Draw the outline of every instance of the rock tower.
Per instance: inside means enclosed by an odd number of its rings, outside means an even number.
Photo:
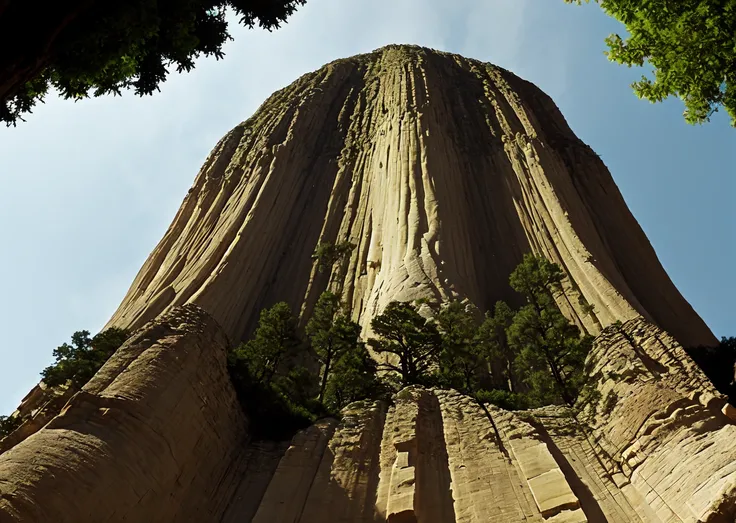
[[[20,407],[30,419],[0,445],[0,522],[306,523],[317,522],[465,523],[476,522],[726,522],[736,514],[736,427],[727,415],[732,409],[681,348],[716,343],[712,333],[675,288],[599,157],[574,135],[552,100],[535,86],[498,67],[454,55],[411,46],[392,46],[329,64],[273,94],[250,118],[232,130],[214,147],[167,232],[143,266],[108,325],[137,331],[82,390],[68,398],[35,388]],[[456,392],[412,387],[397,393],[391,405],[361,401],[346,408],[341,421],[323,420],[286,442],[251,442],[248,421],[239,409],[225,369],[225,349],[250,335],[260,309],[284,300],[306,320],[320,293],[330,287],[340,289],[367,335],[371,319],[391,301],[468,299],[484,310],[500,299],[515,302],[507,277],[527,251],[542,255],[562,266],[566,277],[558,303],[565,314],[597,339],[589,360],[601,400],[577,413],[557,406],[515,413],[482,406]],[[349,261],[322,273],[310,257],[319,243],[355,243]],[[60,412],[44,410],[46,400],[64,405]]]

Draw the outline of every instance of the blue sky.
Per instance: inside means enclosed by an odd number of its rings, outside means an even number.
[[[0,128],[0,271],[4,298],[0,303],[0,414],[9,414],[38,379],[40,370],[52,362],[52,350],[77,330],[98,331],[114,311],[143,262],[167,228],[206,155],[223,134],[250,115],[269,94],[331,60],[371,50],[390,43],[418,44],[495,63],[535,83],[553,98],[577,135],[602,157],[673,281],[718,336],[735,335],[736,249],[736,132],[720,112],[709,125],[694,127],[683,123],[681,102],[674,100],[655,105],[637,99],[628,87],[642,72],[611,63],[603,56],[605,35],[622,30],[618,23],[606,17],[595,4],[576,7],[559,0],[350,0],[311,0],[281,29],[272,33],[234,28],[235,41],[228,44],[224,61],[202,60],[193,73],[172,76],[157,96],[141,99],[128,94],[73,103],[52,97],[16,128]]]

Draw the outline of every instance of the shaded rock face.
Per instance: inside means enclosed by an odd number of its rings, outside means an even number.
[[[229,495],[227,475],[239,465],[246,438],[246,424],[225,368],[226,337],[215,322],[196,306],[188,305],[151,323],[132,336],[111,358],[82,390],[71,397],[60,413],[39,430],[0,455],[0,522],[50,522],[89,523],[105,521],[174,522],[206,521],[210,515],[223,510],[222,503]]]
[[[517,413],[482,405],[454,391],[409,387],[395,395],[391,405],[366,400],[345,408],[341,421],[326,419],[297,434],[289,444],[248,441],[245,421],[226,376],[223,332],[202,310],[192,305],[178,308],[136,333],[49,424],[0,456],[0,523],[76,522],[227,523],[256,522],[418,523],[617,522],[732,522],[736,514],[736,425],[722,413],[726,398],[718,394],[671,336],[640,318],[607,329],[597,338],[590,358],[593,380],[588,402],[575,412],[558,406]]]
[[[577,415],[567,408],[553,407],[514,413],[483,405],[454,391],[407,388],[395,396],[393,406],[359,403],[346,408],[342,424],[311,427],[311,446],[305,446],[298,436],[283,459],[260,505],[256,521],[318,522],[328,513],[332,522],[372,521],[437,523],[506,522],[732,522],[736,514],[736,425],[720,412],[726,403],[671,336],[638,317],[618,328],[609,326],[597,339],[591,357],[593,388],[601,399],[589,401]],[[308,490],[295,500],[291,494]]]
[[[339,523],[606,522],[635,523],[732,522],[736,516],[736,429],[733,411],[681,347],[715,343],[712,334],[672,285],[599,158],[572,134],[553,103],[534,86],[497,67],[419,48],[391,46],[374,53],[332,63],[273,95],[252,118],[229,133],[214,149],[166,235],[145,264],[109,325],[138,329],[80,392],[33,389],[18,411],[27,421],[0,444],[0,523],[96,523],[100,522],[203,523]],[[318,295],[328,286],[343,293],[363,327],[391,300],[465,298],[486,309],[497,299],[518,300],[507,285],[508,274],[529,250],[543,255],[563,266],[567,276],[558,304],[569,317],[597,336],[587,363],[592,380],[575,412],[560,406],[515,413],[484,405],[453,391],[410,387],[395,395],[390,405],[367,401],[347,406],[341,420],[323,419],[286,442],[252,442],[226,370],[226,349],[249,333],[260,309],[283,299],[307,319]],[[317,243],[347,241],[358,245],[347,261],[321,274],[309,259]]]
[[[468,298],[483,310],[499,299],[519,302],[507,284],[508,276],[526,251],[538,253],[561,265],[568,276],[559,304],[568,316],[593,334],[612,323],[641,316],[669,331],[685,346],[713,345],[717,340],[672,284],[599,157],[573,134],[553,102],[535,86],[500,68],[457,56],[415,47],[389,46],[372,53],[334,62],[302,78],[270,97],[249,120],[237,126],[220,141],[207,159],[167,233],[145,263],[108,325],[135,329],[176,305],[195,302],[210,313],[234,342],[249,335],[261,309],[283,299],[307,319],[318,296],[329,284],[341,291],[363,327],[392,300]],[[310,259],[317,243],[349,241],[357,245],[348,262],[336,265],[331,273],[319,273]],[[584,304],[594,305],[594,313],[589,315]]]

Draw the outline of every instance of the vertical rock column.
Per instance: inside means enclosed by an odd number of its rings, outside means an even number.
[[[0,456],[0,523],[89,523],[131,521],[162,523],[214,520],[219,517],[214,511],[229,494],[227,486],[221,485],[231,462],[241,451],[246,439],[246,422],[238,404],[225,367],[227,339],[215,322],[196,306],[189,305],[174,310],[135,333],[110,359],[86,386],[43,428]]]
[[[272,95],[251,118],[237,126],[218,143],[200,171],[167,233],[146,261],[108,326],[135,328],[175,306],[193,301],[214,316],[234,343],[250,336],[262,308],[285,300],[306,322],[320,293],[332,283],[350,306],[354,318],[369,335],[370,320],[392,300],[467,298],[486,311],[498,300],[519,301],[508,285],[508,275],[529,251],[559,263],[567,277],[559,301],[564,313],[593,335],[609,324],[642,315],[667,330],[687,346],[716,343],[716,339],[671,282],[602,162],[572,131],[551,99],[531,84],[498,67],[458,56],[411,46],[389,46],[370,53],[332,62]],[[348,260],[322,273],[315,268],[311,257],[319,243],[355,243]]]
[[[396,399],[396,405],[389,412],[382,443],[381,462],[381,478],[378,489],[377,506],[380,514],[390,523],[416,523],[416,501],[417,475],[416,471],[417,449],[417,420],[419,413],[418,404],[414,400],[414,391],[404,390]],[[415,393],[421,396],[424,392]]]
[[[285,522],[312,523],[334,522],[374,523],[376,513],[374,505],[379,473],[379,455],[386,406],[379,402],[364,401],[352,404],[342,411],[342,422],[336,426],[335,420],[324,420],[297,434],[293,439],[290,447],[282,459],[261,501],[253,523]],[[225,521],[234,523],[247,520],[238,518],[237,511],[231,511],[232,517]]]
[[[424,523],[452,523],[456,522],[451,489],[451,480],[443,431],[443,423],[440,406],[436,396],[427,390],[416,387],[408,387],[395,396],[395,406],[389,410],[384,430],[381,457],[381,472],[376,505],[379,513],[390,523],[409,523],[417,521]]]
[[[599,401],[589,403],[579,419],[590,433],[603,463],[607,466],[612,477],[635,506],[646,505],[661,521],[733,521],[736,511],[736,424],[721,412],[726,404],[726,398],[718,393],[672,336],[640,318],[607,329],[597,338],[590,356],[591,375],[596,378]]]

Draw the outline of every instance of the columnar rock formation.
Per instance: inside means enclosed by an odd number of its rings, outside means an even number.
[[[599,400],[590,401],[579,416],[560,406],[513,414],[491,406],[485,407],[453,391],[407,388],[395,396],[391,408],[357,403],[346,410],[342,424],[312,429],[314,445],[307,450],[300,442],[293,443],[263,497],[256,521],[318,522],[328,513],[338,522],[370,521],[446,523],[584,522],[732,522],[736,516],[736,425],[719,411],[726,403],[689,359],[680,345],[668,334],[638,318],[618,327],[610,327],[598,338],[591,355]],[[308,492],[295,501],[292,493],[306,488]]]
[[[62,411],[41,429],[0,455],[0,522],[69,522],[134,521],[138,522],[171,521],[207,521],[211,514],[222,510],[218,489],[242,451],[246,433],[246,424],[225,368],[226,338],[219,326],[198,308],[190,305],[160,319],[133,335],[111,358],[84,388],[70,399]]]
[[[566,292],[559,302],[568,315],[594,334],[611,322],[642,316],[669,331],[685,346],[715,343],[712,334],[672,284],[601,160],[573,134],[553,102],[535,86],[498,67],[417,47],[390,46],[371,53],[335,62],[304,76],[268,99],[251,118],[230,131],[212,151],[167,233],[145,263],[108,326],[135,328],[174,306],[192,302],[210,312],[234,341],[247,336],[261,309],[283,299],[307,317],[317,297],[332,279],[352,305],[354,316],[364,327],[390,300],[468,298],[483,310],[499,299],[515,302],[506,280],[524,252],[535,251],[560,264],[569,276]],[[309,259],[318,243],[346,240],[358,245],[346,267],[336,267],[333,275],[318,273]],[[595,306],[593,315],[585,313],[584,303]]]
[[[732,522],[736,516],[736,429],[731,408],[681,348],[715,341],[712,334],[671,283],[600,159],[572,133],[552,101],[534,86],[495,66],[415,47],[390,46],[369,54],[335,62],[277,92],[250,118],[221,140],[203,167],[168,232],[146,262],[109,325],[138,329],[80,392],[34,388],[20,407],[26,422],[0,444],[0,523],[95,523],[99,522],[202,523],[354,523],[609,522],[623,523]],[[558,301],[565,314],[598,337],[588,360],[592,381],[575,410],[557,407],[511,413],[450,391],[412,387],[399,391],[389,403],[365,401],[347,406],[340,420],[322,419],[287,442],[252,441],[225,368],[225,350],[248,334],[261,308],[285,299],[307,319],[319,293],[330,285],[343,293],[366,332],[371,318],[392,300],[468,298],[484,310],[497,300],[518,301],[506,282],[510,272],[528,250],[560,263],[567,276]],[[343,241],[357,244],[348,261],[321,273],[310,258],[317,244]]]
[[[736,516],[736,425],[720,412],[725,402],[670,335],[640,319],[607,328],[597,339],[591,357],[594,393],[579,415],[561,406],[514,413],[483,405],[453,391],[409,387],[395,395],[391,406],[376,402],[359,402],[346,407],[341,421],[325,419],[296,435],[288,447],[275,443],[250,443],[224,367],[224,334],[210,317],[190,304],[144,327],[114,355],[98,374],[49,424],[0,456],[0,523],[83,523],[137,521],[156,523],[388,522],[450,523],[585,522],[732,522]]]

